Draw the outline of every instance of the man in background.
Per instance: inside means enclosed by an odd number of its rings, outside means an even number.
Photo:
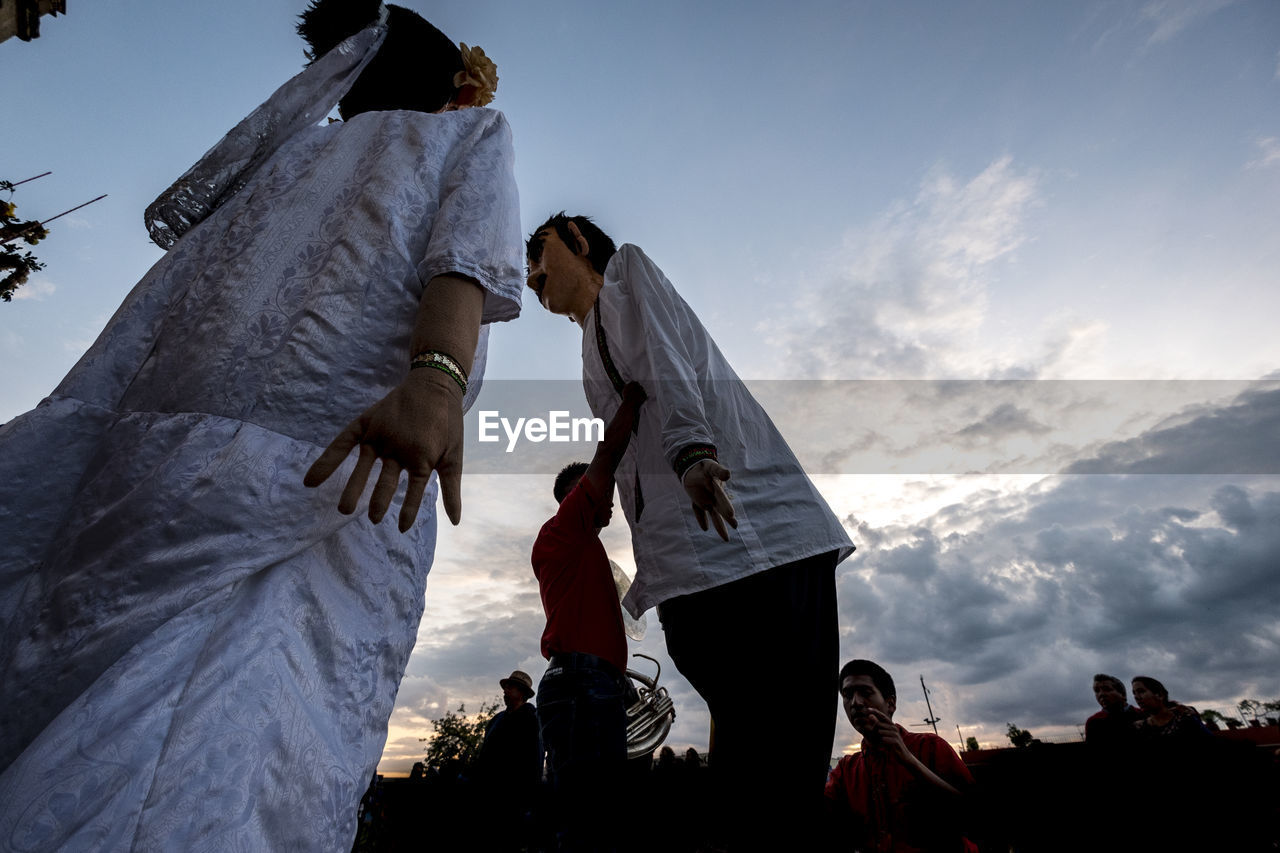
[[[505,709],[493,717],[486,729],[485,737],[472,769],[471,777],[477,788],[476,815],[487,821],[494,834],[488,838],[494,850],[517,850],[525,846],[532,825],[531,816],[542,775],[543,755],[536,709],[531,700],[535,693],[530,675],[518,670],[500,681]]]
[[[1135,724],[1144,717],[1142,712],[1128,703],[1125,685],[1119,678],[1099,672],[1093,678],[1093,692],[1101,710],[1088,718],[1085,725],[1085,741],[1092,746],[1113,746],[1131,743],[1136,733]]]

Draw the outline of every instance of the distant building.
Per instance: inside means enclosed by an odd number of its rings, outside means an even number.
[[[66,0],[0,0],[0,43],[15,35],[22,41],[31,41],[40,35],[40,16],[66,14]]]

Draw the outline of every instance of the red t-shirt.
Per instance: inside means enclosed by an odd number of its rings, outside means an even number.
[[[541,651],[546,659],[559,652],[592,653],[616,666],[620,673],[626,672],[627,650],[619,601],[610,566],[597,530],[608,517],[611,505],[593,494],[585,475],[565,498],[554,517],[543,525],[533,547],[531,559],[534,574],[538,581],[547,624],[542,636]]]
[[[827,798],[841,804],[854,816],[864,837],[862,842],[866,850],[878,853],[915,853],[919,851],[948,851],[976,853],[978,847],[961,835],[959,811],[945,797],[914,777],[908,768],[882,750],[868,749],[865,739],[862,752],[842,757],[828,777],[825,792]],[[962,792],[973,784],[973,777],[960,758],[945,740],[930,733],[912,733],[898,726],[907,749],[938,776]]]

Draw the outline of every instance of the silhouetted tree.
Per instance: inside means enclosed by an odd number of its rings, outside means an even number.
[[[1026,747],[1033,741],[1033,734],[1028,730],[1022,729],[1018,727],[1013,723],[1009,723],[1007,729],[1007,735],[1014,747],[1021,749]]]
[[[488,704],[482,703],[478,712],[468,716],[464,705],[460,705],[457,712],[446,711],[443,717],[432,721],[433,736],[419,739],[428,742],[424,761],[427,766],[439,768],[444,762],[453,761],[458,762],[460,772],[464,772],[477,755],[485,734],[486,727],[497,713],[498,705],[497,700]]]
[[[965,743],[965,749],[968,751],[976,751],[981,749],[979,742],[975,736],[967,736]]]
[[[1214,709],[1207,708],[1200,711],[1200,715],[1202,720],[1208,728],[1215,731],[1220,730],[1222,726],[1227,725],[1229,721],[1229,717]]]
[[[29,251],[19,248],[15,243],[20,240],[27,245],[34,245],[47,236],[48,232],[38,220],[23,221],[16,217],[16,207],[11,200],[0,201],[0,277],[0,300],[10,302],[15,291],[27,281],[30,273],[41,269],[45,266]],[[12,196],[15,184],[6,180],[0,180],[0,192],[7,191]]]

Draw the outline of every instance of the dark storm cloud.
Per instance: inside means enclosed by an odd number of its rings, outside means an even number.
[[[976,380],[754,380],[747,384],[811,475],[840,474],[1099,473],[1280,473],[1280,389],[1275,381],[1090,381],[992,379]],[[572,425],[590,418],[579,381],[490,381],[464,423],[467,473],[534,474],[551,479],[568,461],[590,458],[596,433]],[[488,430],[493,441],[479,442],[479,416],[506,419],[506,426]],[[518,437],[510,437],[522,420],[538,419],[546,425],[536,441],[521,427]],[[549,434],[554,413],[559,420],[554,442]],[[718,393],[714,385],[699,390],[711,396]]]
[[[1089,458],[1076,461],[1066,469],[1067,473],[1202,474],[1280,474],[1280,388],[1261,387],[1241,393],[1231,405],[1194,411],[1137,437],[1105,444]]]
[[[1089,678],[1094,671],[1113,671],[1123,679],[1140,672],[1157,676],[1185,700],[1230,704],[1244,694],[1273,699],[1280,691],[1274,663],[1280,656],[1280,480],[1257,478],[1245,485],[1219,477],[1070,477],[1022,499],[976,501],[966,514],[953,509],[911,529],[881,531],[882,542],[901,541],[893,547],[863,548],[857,573],[840,578],[841,615],[847,624],[845,648],[881,657],[886,666],[928,671],[930,677],[957,686],[964,723],[998,727],[1010,719],[1048,726],[1070,726],[1090,714]],[[962,518],[969,532],[944,533]],[[1090,512],[1082,513],[1082,492],[1087,494]]]
[[[1016,434],[1043,435],[1052,431],[1049,427],[1037,420],[1028,410],[1009,403],[1003,403],[993,409],[981,419],[956,430],[954,436],[963,444],[981,444],[1000,440]]]
[[[1094,672],[1155,675],[1180,699],[1225,711],[1242,697],[1280,698],[1274,662],[1280,653],[1280,476],[1183,476],[1122,473],[1056,476],[1037,479],[915,477],[898,480],[897,502],[919,500],[934,508],[907,524],[871,525],[855,514],[844,519],[860,551],[838,571],[842,655],[877,658],[896,674],[904,714],[923,719],[917,679],[922,674],[938,694],[939,714],[989,743],[1000,742],[1007,722],[1070,736],[1094,707],[1089,685]],[[1244,450],[1256,457],[1275,442],[1276,388],[1245,383],[839,382],[763,384],[771,412],[787,421],[793,448],[841,435],[875,453],[908,454],[983,442],[982,452],[1001,454],[1009,441],[1060,442],[1046,470],[1064,470],[1081,456],[1082,421],[1107,416],[1109,435],[1130,431],[1128,442],[1093,441],[1085,457],[1130,472],[1151,458],[1172,469],[1217,470]],[[527,560],[538,527],[554,509],[544,477],[479,477],[467,480],[467,525],[448,531],[429,585],[422,637],[405,681],[398,718],[421,730],[442,704],[475,706],[496,696],[495,680],[520,665],[537,680],[545,667],[537,648],[544,617]],[[658,656],[679,713],[670,742],[705,748],[709,723],[705,706],[667,658],[656,615],[650,612],[648,637],[632,647]],[[623,561],[630,538],[622,525],[605,530],[606,549]],[[967,484],[963,499],[939,503],[958,483]],[[837,751],[852,737],[844,723]],[[743,625],[743,631],[768,630],[768,625]]]
[[[448,644],[419,646],[409,670],[410,674],[430,676],[433,680],[445,683],[480,673],[492,673],[494,678],[500,678],[511,672],[520,662],[532,656],[539,656],[538,640],[546,623],[536,591],[532,596],[521,596],[506,603],[501,611],[480,615],[469,621],[450,626]]]

